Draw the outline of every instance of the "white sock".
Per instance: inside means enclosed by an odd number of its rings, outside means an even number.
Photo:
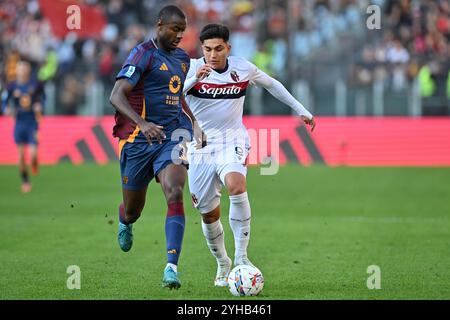
[[[230,201],[229,222],[234,235],[235,243],[235,257],[247,255],[247,249],[250,237],[250,225],[251,211],[249,202],[247,192],[237,195],[230,195]]]
[[[176,272],[177,272],[177,265],[171,263],[167,263],[166,267],[169,266]]]
[[[221,260],[227,257],[227,254],[224,241],[224,231],[220,219],[210,224],[205,224],[202,220],[202,230],[209,248],[214,257],[218,260]]]

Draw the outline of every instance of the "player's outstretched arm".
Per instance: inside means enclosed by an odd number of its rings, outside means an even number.
[[[159,143],[162,143],[162,139],[166,138],[163,131],[163,127],[150,122],[148,122],[141,118],[131,107],[127,98],[132,91],[133,87],[126,79],[120,79],[116,81],[110,96],[110,101],[116,110],[127,117],[139,126],[140,129],[147,139],[150,144],[152,143],[152,139],[157,139]]]
[[[305,124],[310,126],[312,132],[316,125],[313,115],[297,100],[293,97],[285,87],[277,80],[271,77],[262,71],[256,68],[255,76],[253,80],[257,85],[261,85],[267,90],[276,98],[280,101],[289,106],[297,112],[302,120]]]

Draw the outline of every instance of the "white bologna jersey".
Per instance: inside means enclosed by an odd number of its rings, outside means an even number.
[[[247,172],[245,163],[250,147],[250,143],[247,131],[242,121],[244,101],[248,86],[253,84],[263,86],[275,97],[291,107],[300,114],[312,118],[311,114],[287,91],[281,83],[266,74],[244,58],[232,56],[227,59],[227,68],[222,72],[212,71],[207,77],[197,83],[196,73],[205,63],[204,58],[196,59],[191,59],[190,67],[183,90],[186,96],[186,102],[193,113],[201,128],[207,134],[207,146],[201,149],[196,150],[194,140],[190,145],[187,156],[189,164],[189,185],[194,205],[202,214],[210,212],[220,204],[221,189],[225,182],[225,176],[230,172],[238,172],[245,176]]]
[[[186,94],[186,101],[203,131],[206,133],[208,144],[225,143],[226,139],[226,132],[230,130],[234,132],[242,131],[248,144],[249,142],[248,135],[242,121],[244,101],[248,86],[252,84],[260,71],[257,67],[245,59],[240,57],[230,56],[228,59],[227,67],[225,71],[221,73],[213,70],[206,78],[200,81],[190,88]],[[198,69],[206,63],[203,57],[199,59],[191,59],[191,63],[187,78],[195,77]]]
[[[250,144],[247,131],[242,121],[244,101],[247,89],[250,85],[259,85],[265,88],[277,99],[294,109],[300,115],[304,115],[311,119],[312,115],[289,93],[279,81],[269,76],[243,57],[230,56],[227,60],[227,68],[222,72],[212,71],[207,77],[190,87],[186,86],[185,90],[186,101],[203,131],[207,134],[207,144],[225,144],[229,135],[228,133],[241,135],[238,137],[244,139],[249,148]],[[185,85],[187,85],[189,79],[195,78],[198,70],[206,63],[203,57],[199,59],[191,59],[190,66]]]

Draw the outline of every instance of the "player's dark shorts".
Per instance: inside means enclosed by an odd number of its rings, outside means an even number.
[[[20,125],[16,125],[14,129],[14,139],[16,144],[29,144],[36,145],[38,144],[37,133],[38,131],[36,126]]]
[[[122,183],[123,189],[134,190],[139,190],[146,187],[154,177],[168,165],[173,163],[178,164],[182,163],[179,160],[175,162],[171,158],[178,159],[180,152],[179,141],[169,141],[161,143],[155,142],[151,145],[147,142],[141,142],[125,143],[121,151],[120,158],[120,164]]]

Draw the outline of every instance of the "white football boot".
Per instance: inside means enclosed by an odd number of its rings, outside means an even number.
[[[228,276],[230,272],[232,264],[232,260],[228,257],[222,261],[218,260],[217,259],[218,267],[214,284],[215,286],[220,287],[224,287],[228,286],[228,281],[227,283]]]

